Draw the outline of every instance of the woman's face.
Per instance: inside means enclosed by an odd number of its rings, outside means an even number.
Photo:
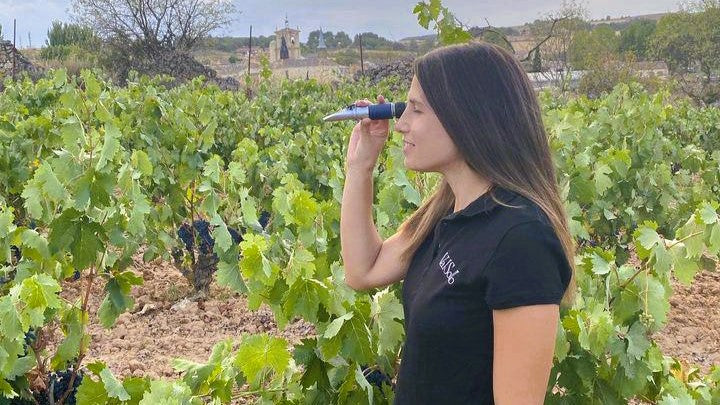
[[[403,135],[404,142],[403,149],[405,158],[404,162],[407,169],[423,172],[434,172],[445,173],[447,169],[456,164],[463,161],[453,141],[445,130],[426,99],[423,91],[416,77],[413,77],[408,95],[407,105],[402,115],[396,122],[394,126],[395,130]]]

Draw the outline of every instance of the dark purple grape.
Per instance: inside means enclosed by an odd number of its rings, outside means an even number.
[[[383,384],[386,384],[392,386],[391,380],[389,376],[385,374],[381,371],[377,369],[373,369],[370,373],[366,375],[366,380],[371,384],[376,386],[381,389]],[[367,365],[362,365],[361,368],[364,374],[367,369]]]
[[[11,245],[10,247],[12,260],[17,263],[18,262],[22,259],[22,253],[19,247],[15,246],[16,245]]]
[[[262,211],[259,220],[259,222],[263,229],[265,229],[269,221],[270,217],[270,213],[266,211]]]
[[[30,329],[29,331],[25,333],[25,344],[29,346],[30,345],[31,345],[35,342],[37,338],[36,334],[34,330]]]
[[[36,334],[34,330],[30,329],[29,331],[25,333],[24,346],[24,355],[27,356],[28,354],[28,348],[33,344],[34,344],[37,339],[37,338]]]
[[[194,242],[191,231],[190,226],[185,223],[183,223],[179,228],[177,232],[178,236],[184,244],[186,249],[189,252],[193,250]]]
[[[236,230],[234,228],[228,227],[228,230],[235,244],[239,244],[243,239],[240,233]]]
[[[212,253],[214,245],[214,240],[210,234],[210,230],[208,221],[202,220],[197,220],[192,224],[197,232],[196,236],[200,237],[200,243],[199,248],[200,252],[204,254],[208,254]]]
[[[201,254],[212,254],[213,252],[215,241],[211,234],[212,230],[208,221],[204,220],[196,220],[192,223],[195,230],[195,237],[199,242],[198,247]],[[184,223],[178,228],[178,236],[183,242],[187,251],[192,251],[192,249],[195,244],[189,225]],[[241,233],[245,230],[241,228],[240,232],[234,228],[228,227],[228,230],[234,243],[239,244],[243,239]]]
[[[49,374],[49,378],[48,385],[53,387],[53,399],[56,404],[64,394],[68,387],[72,374],[72,367],[66,370],[57,372],[53,372]],[[77,390],[82,381],[83,375],[79,370],[73,384],[71,391],[64,404],[72,405],[76,405],[76,398],[75,398]],[[40,405],[50,404],[46,389],[34,394],[34,396]]]

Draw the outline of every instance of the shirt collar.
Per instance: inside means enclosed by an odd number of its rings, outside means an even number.
[[[471,217],[485,212],[489,212],[500,204],[493,199],[493,194],[496,199],[504,204],[507,204],[520,194],[502,187],[498,185],[494,185],[489,191],[483,194],[460,211],[452,213],[452,208],[448,211],[448,215],[443,219],[452,220],[460,216],[467,217]]]

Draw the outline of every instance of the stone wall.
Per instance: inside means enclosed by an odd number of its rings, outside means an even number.
[[[414,57],[407,57],[392,62],[365,70],[365,77],[369,78],[370,82],[372,85],[376,84],[384,78],[390,76],[396,76],[401,78],[403,82],[407,82],[408,88],[412,79],[413,73],[413,67]],[[357,71],[354,75],[354,80],[359,80],[362,75],[361,71]]]
[[[192,79],[203,74],[208,81],[217,84],[222,90],[238,90],[241,84],[235,79],[231,77],[218,77],[216,71],[204,65],[196,60],[189,54],[168,50],[149,53],[144,56],[131,57],[119,62],[115,69],[122,85],[127,78],[128,73],[131,69],[150,76],[165,74],[172,76],[176,79],[174,84],[178,84]]]
[[[43,69],[34,65],[21,53],[14,47],[11,41],[4,40],[0,40],[0,77],[4,77],[11,76],[13,72],[13,55],[15,59],[15,73],[17,78],[22,78],[22,72],[27,72],[32,79],[37,79],[43,75]]]

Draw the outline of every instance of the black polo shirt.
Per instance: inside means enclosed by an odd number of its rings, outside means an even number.
[[[492,191],[484,194],[463,209],[442,218],[415,253],[402,286],[406,339],[403,348],[394,404],[399,405],[438,404],[493,404],[492,372],[493,366],[493,327],[492,310],[537,304],[559,304],[570,279],[571,271],[558,238],[543,211],[530,200],[512,191],[496,186]],[[495,202],[491,194],[498,200],[519,208],[509,208]]]

